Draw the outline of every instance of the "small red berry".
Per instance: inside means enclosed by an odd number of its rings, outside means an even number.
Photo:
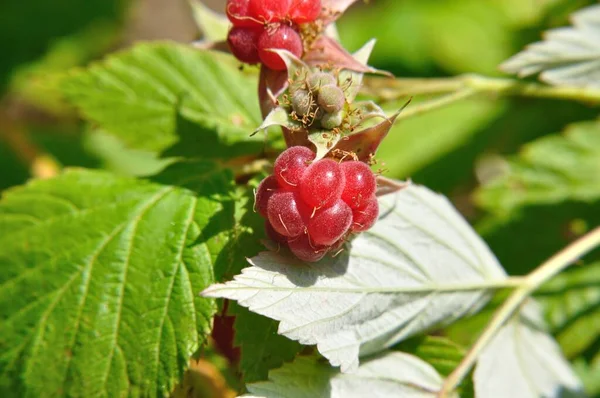
[[[265,229],[267,237],[273,241],[273,242],[278,243],[282,245],[287,246],[287,240],[288,238],[278,233],[272,226],[267,219],[265,222]]]
[[[346,184],[341,196],[344,201],[353,209],[358,209],[364,207],[376,190],[376,180],[370,168],[365,163],[358,161],[349,161],[340,163],[340,167],[345,177]]]
[[[321,0],[294,0],[290,8],[289,16],[292,21],[298,24],[300,24],[314,21],[319,15],[321,11]]]
[[[351,228],[352,232],[361,232],[365,231],[369,229],[374,225],[377,220],[379,213],[379,208],[377,198],[374,194],[366,200],[366,204],[364,208],[360,209],[353,209],[353,218]]]
[[[273,194],[279,190],[279,185],[277,180],[275,176],[271,175],[262,180],[258,187],[256,191],[255,200],[255,208],[258,213],[262,216],[266,218],[268,217],[267,212],[268,201]]]
[[[295,146],[289,148],[279,155],[274,164],[274,174],[280,186],[285,189],[293,190],[298,189],[298,186],[303,173],[306,169],[311,161],[315,158],[315,153],[306,147],[300,146]]]
[[[308,262],[316,262],[323,258],[328,251],[328,247],[319,246],[311,242],[309,237],[306,233],[299,236],[288,240],[288,245],[291,252],[298,258],[303,261]]]
[[[300,193],[302,198],[306,204],[314,208],[328,207],[337,201],[340,197],[345,185],[345,177],[339,165],[336,161],[329,159],[322,159],[322,160],[312,163],[304,172],[300,181]]]
[[[262,26],[261,22],[254,18],[250,16],[249,9],[249,0],[228,0],[226,4],[226,14],[228,18],[232,23],[236,27],[258,27]]]
[[[333,206],[317,211],[315,215],[308,221],[307,230],[313,242],[320,245],[330,246],[336,243],[347,232],[353,221],[352,211],[344,201],[338,200]]]
[[[273,228],[279,233],[287,237],[295,237],[305,232],[306,225],[305,221],[310,215],[309,211],[297,197],[295,193],[287,191],[281,191],[273,194],[268,202],[267,211],[268,219]]]
[[[273,31],[264,30],[258,40],[258,51],[260,59],[267,67],[273,70],[285,70],[286,66],[284,61],[279,55],[270,50],[276,49],[287,50],[298,58],[302,57],[303,49],[302,41],[299,34],[292,28],[286,25],[281,25]]]
[[[250,64],[255,64],[260,62],[260,60],[257,46],[258,40],[263,30],[262,28],[238,27],[234,27],[228,32],[227,42],[232,53],[236,58],[242,62]]]
[[[266,23],[270,23],[279,22],[284,19],[290,10],[291,0],[249,0],[249,5],[248,9],[250,14],[256,17],[257,19]]]

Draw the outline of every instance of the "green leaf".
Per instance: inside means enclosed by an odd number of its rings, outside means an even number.
[[[316,357],[299,357],[292,363],[269,373],[269,381],[250,384],[247,387],[253,397],[263,397],[267,398],[284,397],[360,398],[370,396],[416,398],[433,398],[437,396],[437,391],[441,388],[443,380],[431,366],[414,356],[405,353],[385,351],[380,354],[367,360],[353,374],[344,374],[330,367]],[[453,394],[449,396],[454,398]]]
[[[582,386],[552,337],[544,331],[544,324],[538,306],[532,301],[524,306],[521,313],[517,315],[498,330],[486,347],[480,352],[473,376],[476,397],[503,398],[509,397],[530,398],[546,397],[552,398],[581,396]]]
[[[600,121],[574,123],[561,135],[553,135],[539,139],[525,146],[519,156],[510,158],[495,167],[503,171],[498,176],[484,183],[477,193],[476,197],[477,203],[488,211],[500,214],[506,214],[527,204],[553,204],[570,200],[588,202],[600,199]]]
[[[531,44],[526,49],[507,60],[500,66],[504,71],[517,74],[522,77],[540,73],[540,79],[548,83],[556,85],[567,85],[589,87],[600,87],[600,41],[598,37],[600,33],[600,5],[592,5],[576,12],[571,16],[573,26],[555,29],[545,32],[543,41]]]
[[[537,297],[544,307],[546,318],[552,332],[561,346],[566,356],[571,358],[583,353],[600,339],[600,262],[586,264],[576,268],[572,268],[554,278],[543,286],[537,293]]]
[[[175,179],[183,174],[175,170],[166,176],[177,185],[166,185],[117,176],[104,172],[70,170],[54,179],[34,182],[8,191],[0,202],[0,316],[0,391],[2,396],[166,396],[179,380],[192,354],[206,338],[216,306],[213,301],[200,297],[198,293],[214,280],[213,268],[227,239],[231,218],[222,200],[231,183],[231,176],[206,164],[203,173],[188,174],[186,179]],[[199,186],[197,194],[178,185]]]
[[[164,151],[178,142],[182,119],[201,126],[196,133],[201,134],[208,130],[216,132],[216,137],[205,134],[203,144],[197,143],[199,150],[216,145],[230,146],[240,142],[264,142],[262,137],[251,138],[250,134],[261,122],[256,94],[257,86],[256,79],[243,74],[231,56],[216,52],[196,50],[184,45],[162,43],[158,44],[140,44],[126,51],[109,56],[106,60],[92,65],[86,69],[73,72],[64,78],[62,85],[64,93],[71,102],[79,108],[84,117],[100,126],[104,131],[118,136],[128,145],[135,148],[157,151]],[[225,150],[212,156],[226,156]]]
[[[600,354],[589,364],[585,359],[581,358],[576,359],[573,363],[574,370],[584,384],[586,394],[591,397],[597,397],[600,393]]]
[[[433,111],[406,119],[397,121],[388,134],[384,142],[379,148],[377,154],[377,159],[381,161],[389,171],[389,177],[405,179],[420,169],[447,154],[462,147],[481,131],[481,126],[491,122],[498,115],[501,108],[497,103],[475,99],[471,100],[467,99]],[[406,103],[403,101],[386,105],[385,110],[390,113],[394,113]],[[407,110],[419,103],[414,100],[408,105]]]
[[[269,370],[282,366],[284,362],[291,361],[303,347],[299,344],[282,336],[277,333],[277,322],[268,318],[253,313],[234,302],[229,302],[230,313],[235,316],[235,345],[241,348],[239,366],[245,382],[253,382],[267,379]],[[265,248],[262,242],[266,237],[264,227],[265,220],[254,210],[254,197],[252,188],[245,188],[238,198],[237,203],[237,215],[236,220],[238,224],[234,244],[231,250],[234,255],[231,265],[226,274],[227,279],[240,272],[246,262],[246,257],[255,256]],[[255,179],[248,184],[255,189],[258,185],[260,179]]]
[[[228,32],[230,26],[230,22],[224,13],[219,13],[214,11],[199,0],[189,0],[195,22],[203,36],[203,40],[209,42],[214,42],[226,40]]]
[[[457,367],[464,356],[465,350],[455,343],[445,337],[431,336],[419,336],[402,342],[393,348],[413,354],[431,365],[443,376],[447,376]]]
[[[240,367],[246,382],[252,382],[266,380],[269,370],[277,368],[290,361],[303,349],[300,344],[277,333],[278,326],[276,321],[254,313],[243,307],[235,304],[233,312],[236,316],[235,325],[235,344],[241,348]]]

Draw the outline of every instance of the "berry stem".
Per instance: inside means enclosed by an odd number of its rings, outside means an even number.
[[[519,80],[507,78],[493,78],[472,74],[468,74],[456,77],[427,79],[423,78],[399,78],[392,80],[379,77],[365,77],[361,91],[376,98],[381,102],[391,102],[412,95],[433,94],[455,92],[470,89],[475,93],[486,93],[509,96],[563,99],[572,100],[594,104],[600,103],[600,89],[587,87],[563,86],[551,86],[533,82],[526,82]]]
[[[522,282],[497,311],[490,322],[458,366],[447,378],[438,395],[439,398],[449,397],[468,373],[478,358],[481,352],[494,337],[502,326],[508,322],[523,303],[538,287],[588,252],[600,245],[600,227],[598,227],[553,256],[525,277],[521,278]]]

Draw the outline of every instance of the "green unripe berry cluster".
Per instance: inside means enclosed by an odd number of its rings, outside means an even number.
[[[305,124],[312,125],[316,122],[324,129],[330,130],[340,126],[345,116],[344,109],[346,101],[344,92],[338,87],[336,77],[330,73],[322,72],[315,72],[310,75],[302,82],[294,82],[290,87],[290,96],[291,106],[297,118],[301,119]]]

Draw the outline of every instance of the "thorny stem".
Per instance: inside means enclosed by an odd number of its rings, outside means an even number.
[[[522,285],[516,289],[496,312],[490,322],[458,366],[447,378],[438,395],[439,398],[448,397],[466,376],[476,361],[480,353],[494,337],[499,330],[513,315],[521,305],[538,287],[561,271],[582,256],[596,247],[600,245],[600,227],[597,227],[553,256],[524,278]]]
[[[446,93],[453,92],[460,92],[467,89],[472,90],[472,94],[484,93],[511,96],[563,99],[585,102],[592,104],[600,104],[600,89],[568,86],[552,86],[533,82],[529,82],[508,78],[494,78],[471,74],[454,77],[426,79],[422,78],[389,79],[374,77],[366,77],[362,89],[364,93],[375,97],[382,102],[392,101],[413,95]]]

